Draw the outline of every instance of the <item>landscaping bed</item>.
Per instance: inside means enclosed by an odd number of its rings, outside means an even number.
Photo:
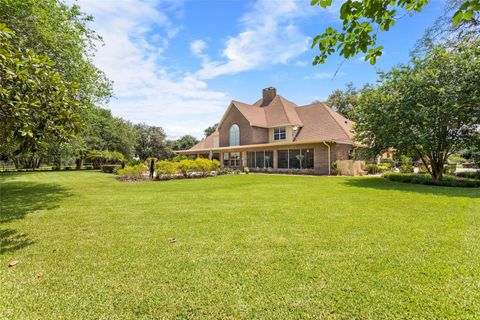
[[[406,183],[441,186],[456,187],[466,187],[473,188],[480,187],[480,179],[475,179],[463,178],[462,175],[458,177],[451,175],[443,175],[443,179],[439,181],[434,180],[429,174],[402,173],[401,173],[389,172],[383,175],[387,180]]]

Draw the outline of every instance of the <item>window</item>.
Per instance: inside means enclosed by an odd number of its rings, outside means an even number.
[[[300,169],[300,160],[302,157],[302,155],[300,155],[300,150],[296,149],[298,150],[289,150],[289,168],[292,169]]]
[[[236,146],[240,145],[240,130],[238,125],[237,124],[233,124],[230,128],[230,146]]]
[[[288,169],[288,160],[289,162],[288,155],[288,150],[280,150],[277,152],[278,158],[278,168],[287,169]]]
[[[286,138],[286,128],[284,127],[280,127],[282,128],[274,128],[274,140],[285,140]]]
[[[257,151],[256,154],[256,168],[263,168],[265,167],[264,158],[264,151]]]
[[[238,152],[231,152],[230,155],[230,167],[240,167],[240,153]]]
[[[255,152],[247,152],[247,164],[249,168],[255,168]]]
[[[301,151],[303,156],[304,156],[302,163],[302,168],[305,169],[313,169],[314,167],[314,150],[312,149],[302,149]]]
[[[264,152],[265,156],[265,167],[268,168],[273,168],[273,151],[266,151]]]
[[[223,158],[224,166],[229,166],[229,153],[227,152],[223,154]]]

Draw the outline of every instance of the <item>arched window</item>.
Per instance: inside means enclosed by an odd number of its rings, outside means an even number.
[[[237,124],[233,124],[230,128],[230,146],[236,146],[240,145],[240,130],[238,125]]]

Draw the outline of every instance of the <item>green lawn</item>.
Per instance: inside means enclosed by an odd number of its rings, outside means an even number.
[[[172,318],[259,319],[321,318],[344,319],[429,318],[480,319],[480,190],[400,184],[377,178],[351,178],[260,175],[233,175],[202,179],[159,182],[123,183],[108,174],[84,171],[0,174],[1,192],[0,247],[0,319],[153,319]],[[15,267],[7,267],[11,260],[20,260]],[[42,277],[35,276],[38,271],[45,273]],[[170,244],[172,236],[178,240]]]

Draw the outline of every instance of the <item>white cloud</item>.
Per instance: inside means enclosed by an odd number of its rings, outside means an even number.
[[[191,41],[190,48],[192,53],[197,56],[202,55],[204,50],[207,48],[207,43],[203,40],[199,39],[192,42]]]
[[[332,72],[319,72],[309,76],[305,76],[304,79],[332,79],[334,77],[334,73]]]
[[[182,28],[172,22],[164,11],[159,10],[162,5],[161,0],[149,1],[101,1],[81,0],[77,2],[85,12],[94,16],[95,20],[92,26],[104,39],[105,46],[99,47],[94,62],[114,83],[115,98],[109,104],[113,114],[135,122],[145,122],[151,125],[163,126],[169,137],[174,138],[187,133],[201,137],[204,128],[218,121],[227,105],[229,100],[224,93],[209,90],[206,83],[190,75],[180,75],[161,65],[163,52],[168,48],[169,42]],[[200,54],[203,48],[197,44],[196,48]]]
[[[324,79],[328,79],[332,80],[336,77],[345,75],[345,73],[343,72],[336,72],[338,73],[332,72],[317,72],[312,75],[308,76],[305,76],[304,79],[309,80]]]
[[[263,67],[269,64],[285,64],[308,49],[309,38],[299,30],[295,24],[295,20],[310,13],[312,9],[306,1],[294,0],[275,1],[267,0],[258,0],[254,5],[251,11],[248,12],[240,19],[243,29],[239,34],[228,39],[222,53],[223,61],[204,61],[202,69],[195,74],[201,79],[210,79],[225,74],[231,74]]]

